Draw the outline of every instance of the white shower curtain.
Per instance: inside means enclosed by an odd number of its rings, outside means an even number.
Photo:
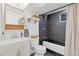
[[[68,10],[68,15],[66,27],[66,33],[65,46],[65,55],[68,56],[78,56],[79,54],[79,4],[73,4],[69,6],[68,7],[67,12]]]
[[[77,4],[77,29],[76,40],[76,55],[79,56],[79,4]]]

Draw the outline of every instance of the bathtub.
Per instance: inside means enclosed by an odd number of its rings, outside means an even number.
[[[60,54],[64,55],[64,51],[65,47],[63,46],[62,46],[52,43],[45,41],[43,41],[43,45],[47,48]]]

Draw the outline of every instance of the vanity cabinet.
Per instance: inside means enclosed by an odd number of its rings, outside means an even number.
[[[1,45],[0,46],[0,56],[29,56],[30,54],[30,40],[26,38],[22,39],[23,38],[19,39],[7,40],[0,41]]]
[[[27,54],[28,53],[30,52],[28,50],[27,53],[26,52],[27,48],[28,47],[21,47],[19,50],[21,56],[29,55]]]
[[[27,50],[26,47],[21,47],[21,48],[10,50],[12,51],[8,51],[0,55],[3,56],[28,56],[28,53],[30,53],[25,50]]]
[[[0,55],[1,56],[17,56],[19,54],[17,52],[19,51],[17,49],[13,49],[15,50],[8,51]]]

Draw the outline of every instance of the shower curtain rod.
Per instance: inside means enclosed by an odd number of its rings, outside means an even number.
[[[39,14],[42,15],[47,15],[51,14],[55,11],[66,7],[70,5],[74,4],[76,3],[73,3],[66,5],[56,9],[49,11],[43,14]]]

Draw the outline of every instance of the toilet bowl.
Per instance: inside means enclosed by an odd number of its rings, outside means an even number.
[[[35,47],[35,56],[44,56],[45,52],[46,54],[46,50],[45,46],[39,45]]]
[[[46,50],[45,46],[41,45],[39,45],[39,40],[37,39],[35,40],[31,39],[31,44],[33,51],[34,49],[35,55],[36,56],[44,56],[45,52],[46,54]]]

